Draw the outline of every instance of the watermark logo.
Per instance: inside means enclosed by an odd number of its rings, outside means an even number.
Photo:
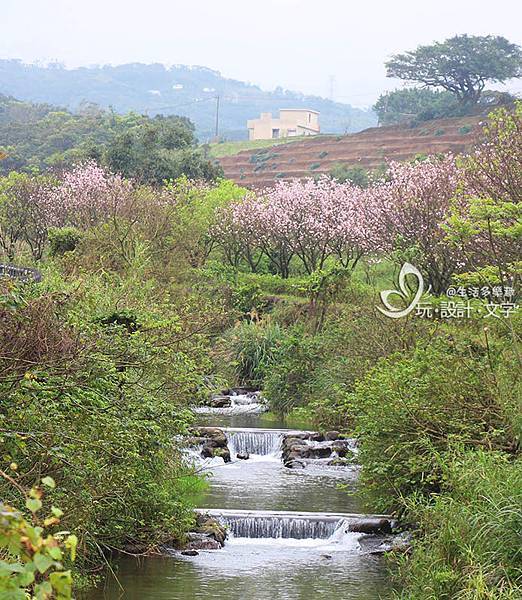
[[[476,286],[450,286],[446,291],[447,300],[427,296],[423,298],[424,294],[429,294],[431,287],[426,288],[422,274],[415,266],[409,263],[404,263],[399,274],[399,289],[385,290],[380,292],[381,301],[385,308],[377,306],[378,310],[387,317],[396,319],[405,317],[411,313],[419,317],[433,319],[471,318],[472,314],[488,318],[509,318],[521,308],[515,301],[515,289],[511,286],[490,285]],[[417,289],[412,299],[412,290],[408,289],[406,278],[409,274],[417,279]],[[402,303],[408,303],[405,308],[396,306],[390,301],[394,297],[402,299]]]
[[[404,263],[399,274],[399,284],[400,290],[386,290],[380,292],[381,301],[387,309],[377,307],[379,311],[388,317],[397,319],[407,316],[415,309],[424,293],[424,282],[422,274],[416,267],[409,263]],[[403,309],[394,307],[389,301],[390,296],[398,296],[407,301],[410,295],[406,285],[406,275],[413,275],[417,278],[418,286],[414,297],[406,308]]]

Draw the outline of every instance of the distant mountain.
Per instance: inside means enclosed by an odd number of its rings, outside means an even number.
[[[94,103],[121,113],[130,111],[149,114],[176,114],[188,117],[195,123],[198,138],[205,142],[215,134],[216,96],[220,96],[220,109],[219,130],[222,137],[233,140],[247,139],[246,121],[262,112],[276,112],[281,108],[307,107],[319,111],[322,131],[326,133],[338,133],[355,132],[375,125],[377,121],[374,113],[316,96],[309,96],[279,88],[272,92],[266,92],[257,86],[224,77],[218,72],[207,68],[178,65],[167,67],[163,65],[134,63],[117,66],[96,66],[87,68],[67,69],[60,65],[41,66],[25,64],[18,60],[0,60],[0,92],[23,100],[64,106],[74,111],[86,103]]]

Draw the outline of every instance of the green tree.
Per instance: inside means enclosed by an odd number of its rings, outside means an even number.
[[[426,88],[411,88],[409,89],[400,89],[385,93],[380,96],[373,109],[377,114],[381,125],[391,125],[413,120],[423,121],[453,115],[457,111],[458,105],[453,94],[447,91],[439,91]]]
[[[444,41],[425,46],[420,46],[415,50],[393,56],[386,64],[387,76],[420,83],[427,87],[441,88],[454,94],[461,105],[473,105],[478,102],[488,81],[503,83],[508,79],[522,76],[522,49],[501,36],[469,36],[464,34],[455,36]]]
[[[342,163],[335,163],[332,167],[329,174],[334,179],[335,179],[341,183],[343,183],[348,181],[359,187],[366,188],[369,183],[369,175],[367,170],[363,167],[359,165],[354,165],[350,166]]]

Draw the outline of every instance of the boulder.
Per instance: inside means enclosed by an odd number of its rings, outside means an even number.
[[[340,458],[344,458],[349,452],[350,450],[348,446],[344,444],[338,443],[334,443],[332,446],[332,451],[334,451]]]
[[[185,551],[189,551],[208,550],[214,550],[221,549],[222,545],[216,540],[209,537],[205,537],[207,538],[189,542],[185,547]]]
[[[390,519],[382,518],[374,518],[376,519],[371,519],[356,521],[349,526],[349,530],[359,533],[374,534],[388,534],[392,532],[393,526]]]
[[[205,438],[194,436],[190,436],[192,437],[185,438],[186,443],[188,447],[196,447],[201,445],[205,443]]]
[[[352,466],[353,464],[352,460],[349,458],[341,458],[337,457],[328,461],[327,465],[332,466],[345,467]]]
[[[206,514],[202,514],[198,513],[196,520],[197,526],[194,533],[205,534],[209,538],[213,539],[223,546],[227,535],[226,529],[215,519]]]
[[[317,432],[313,432],[312,434],[311,432],[309,439],[312,441],[321,442],[325,440],[325,436],[321,433]]]
[[[284,464],[287,468],[296,469],[305,469],[306,467],[305,463],[299,460],[292,460]]]
[[[188,556],[195,556],[199,555],[199,552],[196,550],[182,550],[181,553],[181,555]]]
[[[225,463],[231,462],[231,456],[230,451],[227,447],[223,448],[219,447],[221,448],[215,448],[214,451],[214,457],[222,457]]]
[[[215,447],[226,447],[227,443],[226,435],[221,429],[213,427],[200,427],[198,430],[198,436],[212,441]]]
[[[359,541],[363,553],[377,555],[391,552],[406,553],[411,552],[412,537],[409,532],[405,532],[395,535],[364,536]]]
[[[231,462],[231,457],[230,452],[228,448],[216,447],[211,443],[208,442],[203,445],[201,452],[201,456],[204,458],[210,458],[219,457],[223,459],[225,463]]]
[[[332,448],[329,446],[321,446],[317,447],[313,447],[309,448],[309,456],[312,458],[325,458],[329,457],[332,453]]]
[[[284,438],[283,444],[284,443],[293,443],[293,441],[298,440],[306,440],[310,439],[310,433],[306,432],[292,432],[291,434],[287,434]]]
[[[327,431],[324,436],[325,440],[330,441],[334,441],[338,439],[339,437],[339,432],[337,431]]]
[[[236,458],[241,460],[245,460],[249,459],[250,454],[246,452],[244,453],[238,453],[236,456]]]
[[[227,408],[231,406],[231,401],[230,396],[214,395],[216,396],[212,396],[209,402],[209,406],[213,407],[214,408]]]
[[[283,461],[286,462],[297,458],[309,458],[311,450],[309,446],[304,444],[294,444],[287,448],[283,449]]]

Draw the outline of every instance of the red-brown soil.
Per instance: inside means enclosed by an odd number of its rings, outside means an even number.
[[[310,177],[323,173],[329,173],[334,164],[341,163],[352,166],[359,165],[367,169],[375,169],[390,160],[408,160],[420,154],[425,155],[450,152],[456,154],[465,152],[473,145],[480,133],[483,117],[473,116],[469,117],[435,120],[423,123],[416,127],[400,126],[370,128],[355,134],[340,136],[320,136],[301,141],[279,145],[261,149],[243,151],[235,155],[223,157],[219,160],[226,177],[246,187],[260,187],[271,185],[276,181]]]

